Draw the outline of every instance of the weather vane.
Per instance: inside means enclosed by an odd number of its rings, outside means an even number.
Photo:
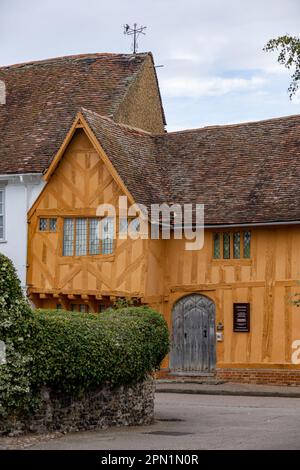
[[[136,54],[138,49],[138,45],[137,40],[140,34],[145,34],[144,30],[148,27],[144,26],[142,26],[138,28],[137,22],[136,24],[135,22],[133,28],[131,28],[129,24],[125,24],[124,27],[124,34],[127,35],[133,35],[133,45],[132,43],[133,54]]]

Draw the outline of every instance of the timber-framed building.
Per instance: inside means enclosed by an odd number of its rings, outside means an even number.
[[[40,179],[38,194],[30,201],[27,214],[27,239],[26,284],[29,297],[37,307],[101,312],[118,298],[134,299],[138,303],[151,305],[165,317],[170,327],[173,348],[161,367],[165,373],[187,375],[211,374],[229,380],[274,383],[300,384],[300,366],[295,359],[294,346],[300,338],[300,313],[291,301],[298,288],[300,276],[300,191],[299,184],[300,136],[300,115],[241,124],[218,126],[168,133],[164,130],[165,120],[152,54],[126,55],[94,54],[56,59],[0,69],[0,78],[7,83],[7,105],[0,108],[1,139],[0,146],[0,167],[4,200],[13,176],[26,175]],[[120,196],[126,196],[130,204],[205,204],[204,247],[197,251],[185,250],[185,241],[172,236],[169,240],[111,238],[111,233],[118,229],[108,221],[104,229],[108,235],[100,240],[94,233],[98,220],[97,207],[104,203],[116,205]],[[2,224],[8,223],[10,215],[6,214]],[[7,250],[10,240],[2,246]]]

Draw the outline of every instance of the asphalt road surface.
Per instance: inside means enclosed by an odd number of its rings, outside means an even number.
[[[100,431],[74,433],[40,443],[28,448],[36,449],[93,450],[134,450],[143,449],[147,450],[200,449],[270,449],[274,450],[293,449],[300,449],[300,398],[245,397],[197,395],[160,393],[156,395],[156,419],[153,425],[145,427],[112,428]]]

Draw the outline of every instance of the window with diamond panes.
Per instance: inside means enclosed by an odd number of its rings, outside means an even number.
[[[213,258],[216,259],[242,259],[240,258],[249,259],[251,256],[251,252],[250,248],[251,242],[251,231],[246,231],[244,232],[233,232],[213,233]]]
[[[48,219],[46,218],[40,218],[39,223],[39,230],[42,231],[47,231],[48,229]]]
[[[251,232],[247,231],[243,233],[243,254],[244,258],[250,258],[251,250],[250,251],[251,245]]]
[[[235,232],[233,235],[233,254],[235,259],[240,259],[241,255],[240,244],[241,239],[240,234],[240,232]]]
[[[230,246],[230,233],[223,233],[223,258],[226,259],[230,259],[230,251],[231,253]]]
[[[221,237],[220,233],[214,233],[213,236],[213,255],[214,259],[220,259],[221,255]]]
[[[39,220],[39,230],[41,231],[45,231],[56,232],[56,225],[57,219],[55,218],[49,218],[51,219],[41,217]]]
[[[49,221],[49,231],[52,232],[56,232],[56,218],[50,218]]]

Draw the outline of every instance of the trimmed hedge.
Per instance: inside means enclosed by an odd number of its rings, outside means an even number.
[[[24,297],[13,265],[9,259],[0,254],[0,340],[6,344],[6,364],[0,364],[0,434],[14,428],[13,423],[20,418],[24,420],[38,407],[41,387],[45,386],[58,391],[73,394],[106,384],[114,386],[140,381],[157,368],[168,351],[169,345],[168,327],[163,317],[148,307],[121,306],[123,308],[111,309],[101,314],[84,314],[59,310],[32,310]]]
[[[38,389],[44,385],[60,390],[73,393],[106,383],[114,385],[124,384],[141,380],[149,373],[158,368],[162,360],[168,351],[169,343],[169,337],[167,325],[162,316],[148,307],[131,307],[118,310],[109,310],[103,314],[85,314],[75,313],[59,310],[39,310],[33,318],[33,333],[31,341],[31,349],[34,353],[33,362],[31,369],[33,386]]]

